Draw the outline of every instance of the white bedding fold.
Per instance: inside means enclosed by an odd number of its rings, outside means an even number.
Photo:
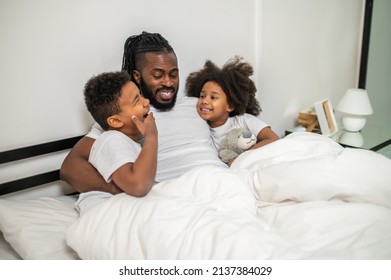
[[[157,184],[146,197],[137,198],[122,194],[114,196],[83,214],[77,222],[70,227],[67,236],[67,243],[84,259],[391,259],[391,204],[390,183],[391,160],[370,151],[346,149],[324,136],[305,133],[299,133],[256,150],[244,153],[236,159],[230,169],[207,166],[194,169],[177,179]]]
[[[336,199],[353,202],[367,202],[386,206],[391,208],[391,160],[382,155],[368,150],[348,148],[343,148],[332,140],[324,136],[311,133],[293,133],[287,137],[264,147],[244,153],[235,160],[231,168],[239,172],[252,188],[258,199],[269,202],[280,202],[288,200],[299,201],[328,200]]]
[[[251,229],[257,222],[256,213],[256,201],[249,188],[241,179],[228,169],[211,166],[196,168],[177,179],[155,185],[152,190],[146,197],[137,198],[122,194],[114,196],[98,206],[91,209],[84,214],[76,224],[71,227],[68,233],[68,244],[75,249],[81,258],[113,259],[124,258],[129,259],[208,259],[254,257],[254,253],[246,252],[246,248],[251,249],[255,230]],[[236,255],[239,248],[243,248],[242,254]],[[249,229],[243,230],[244,225]],[[104,244],[109,246],[100,246]]]

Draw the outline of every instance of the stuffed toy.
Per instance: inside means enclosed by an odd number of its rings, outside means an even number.
[[[220,142],[220,150],[219,155],[222,160],[226,163],[233,160],[237,157],[243,152],[247,150],[251,147],[256,143],[256,138],[253,133],[251,133],[248,129],[244,128],[235,128],[228,131],[223,137]]]

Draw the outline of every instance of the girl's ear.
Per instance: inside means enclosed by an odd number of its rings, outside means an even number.
[[[138,84],[140,84],[140,72],[136,70],[133,70],[133,77],[137,83]]]
[[[227,112],[230,113],[235,110],[234,109],[231,105],[228,104],[227,108]]]
[[[107,118],[107,122],[109,126],[115,129],[121,128],[124,124],[121,120],[117,115],[112,115],[114,116],[111,116]]]

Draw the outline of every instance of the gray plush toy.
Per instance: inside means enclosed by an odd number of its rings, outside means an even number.
[[[244,128],[234,128],[226,133],[223,137],[220,142],[220,150],[219,155],[222,160],[227,163],[231,160],[235,159],[237,157],[243,152],[247,150],[256,143],[256,138],[253,133],[251,133],[248,129]]]

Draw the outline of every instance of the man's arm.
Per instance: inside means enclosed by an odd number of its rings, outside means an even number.
[[[99,173],[88,161],[90,151],[95,139],[88,137],[84,137],[76,143],[64,160],[60,170],[60,178],[65,181],[77,191],[82,192],[92,191],[94,190],[108,192],[114,194],[122,192],[113,182],[107,183]]]

